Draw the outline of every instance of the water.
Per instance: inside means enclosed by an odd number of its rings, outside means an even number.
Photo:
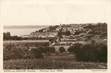
[[[15,35],[19,36],[28,35],[32,32],[34,32],[40,29],[45,27],[46,26],[33,27],[26,27],[22,26],[24,27],[20,26],[22,27],[16,27],[18,26],[14,27],[10,26],[12,27],[4,27],[4,32],[10,32],[12,34],[10,35]]]

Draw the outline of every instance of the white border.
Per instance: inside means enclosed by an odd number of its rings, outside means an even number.
[[[82,72],[82,73],[87,73],[88,72],[89,73],[90,72],[90,73],[111,73],[111,46],[110,45],[111,45],[111,34],[110,33],[111,33],[111,7],[110,6],[108,11],[109,11],[108,14],[109,16],[107,17],[107,22],[106,22],[108,24],[108,69],[107,70],[102,70],[102,69],[99,70],[99,69],[97,70],[96,69],[93,70],[93,69],[68,69],[68,70],[64,70],[64,69],[62,70],[63,73],[68,73],[68,72],[71,73],[71,72],[74,72],[74,73],[81,73]],[[4,73],[4,71],[3,71],[3,35],[2,34],[3,34],[3,24],[0,22],[0,71],[1,73]],[[40,71],[40,70],[39,71],[37,70],[36,72],[43,73],[45,72],[46,73],[47,71]],[[73,0],[70,1],[70,3],[73,2]],[[54,72],[60,72],[56,70]],[[52,72],[49,70],[48,73]],[[2,18],[0,17],[0,20],[2,20]],[[12,73],[12,72],[7,72],[7,73]],[[33,73],[33,72],[28,72],[28,73]],[[21,72],[21,73],[24,73],[24,72]],[[49,3],[50,3],[50,0]],[[1,12],[0,15],[1,15]],[[107,1],[107,0],[106,0]],[[43,2],[44,3],[44,2]],[[110,4],[111,4],[111,3]],[[15,71],[16,72],[16,71]],[[27,72],[27,71],[26,72]],[[34,71],[35,72],[35,71]]]

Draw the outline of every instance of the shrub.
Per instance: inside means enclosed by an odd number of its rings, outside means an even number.
[[[4,46],[3,53],[3,58],[4,60],[15,59],[20,59],[24,57],[24,54],[22,49],[18,48],[14,45],[12,44],[13,45],[10,44],[8,45],[5,47]]]
[[[37,48],[38,49],[31,49],[31,52],[35,59],[36,58],[43,58],[43,56],[41,50]]]
[[[43,53],[55,53],[55,48],[54,47],[50,47],[46,46],[47,47],[38,47],[39,50]]]
[[[96,56],[97,58],[96,53],[98,51],[95,50],[95,46],[93,46],[89,44],[85,45],[82,46],[82,47],[78,49],[79,50],[75,52],[78,60],[83,61],[95,61],[97,59]]]
[[[53,47],[49,47],[49,52],[51,53],[55,53],[55,48]]]
[[[82,45],[78,43],[73,46],[69,47],[68,51],[70,52],[74,52],[72,53],[75,54],[77,60],[80,61],[88,61],[99,62],[97,61],[102,62],[107,62],[107,45],[101,44],[95,44],[97,43],[93,44],[88,44]]]
[[[48,48],[46,47],[38,47],[39,51],[43,53],[47,53],[48,52]]]
[[[99,61],[106,62],[107,62],[107,46],[102,44],[99,44],[98,47],[98,54],[97,52],[98,56]]]
[[[82,44],[78,43],[74,44],[73,46],[71,46],[68,48],[68,52],[73,53],[78,51],[78,48],[79,50],[82,46]]]
[[[61,53],[65,52],[65,51],[64,47],[60,47],[59,50]]]
[[[13,43],[9,44],[5,44],[3,50],[3,59],[6,60],[16,59],[20,59],[33,58],[43,58],[42,51],[40,49],[42,48],[32,48],[31,50],[27,50],[30,48],[25,47],[26,45],[25,46],[21,46],[16,44],[11,44]]]

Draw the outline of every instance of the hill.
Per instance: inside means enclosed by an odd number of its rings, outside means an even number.
[[[105,23],[88,23],[86,24],[63,24],[51,26],[47,27],[31,33],[30,35],[31,37],[46,38],[61,38],[68,37],[74,39],[74,38],[78,40],[87,40],[96,38],[97,40],[97,38],[100,39],[107,39],[107,24]]]

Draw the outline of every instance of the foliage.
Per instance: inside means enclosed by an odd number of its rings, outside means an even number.
[[[24,54],[23,50],[20,48],[15,47],[15,45],[14,44],[11,44],[7,45],[5,48],[4,46],[3,52],[3,57],[4,55],[3,59],[5,60],[12,59],[19,59],[23,58]]]
[[[5,32],[7,33],[3,33],[3,39],[5,40],[6,38],[6,40],[10,39],[11,35],[10,32]]]
[[[82,45],[81,43],[81,45],[78,43],[73,46],[69,47],[68,51],[70,52],[74,52],[72,53],[76,55],[76,59],[80,61],[87,61],[100,62],[107,62],[107,45],[94,43],[92,44],[88,44]]]
[[[64,47],[60,47],[59,50],[61,53],[65,52],[65,51]]]
[[[46,59],[28,59],[14,60],[8,61],[8,60],[3,62],[3,68],[6,69],[17,69],[15,70],[24,69],[107,69],[107,64],[105,63],[100,63],[86,62],[74,62],[76,61],[72,62],[69,60],[68,61],[64,60],[57,60],[59,59],[54,60],[49,58],[44,58]],[[65,58],[67,58],[66,56]]]
[[[28,44],[30,43],[18,43],[14,42],[16,43],[4,43],[3,47],[4,45],[3,50],[3,54],[4,58],[3,56],[4,60],[16,59],[20,59],[33,58],[43,58],[43,53],[46,54],[55,53],[55,48],[54,47],[50,47],[46,46],[46,43],[45,45],[43,44],[37,43],[39,44],[35,43],[36,44],[32,43]],[[33,47],[34,46],[36,47]]]
[[[38,47],[39,50],[43,53],[55,53],[55,48],[54,47],[50,47],[46,46],[47,47]]]
[[[41,50],[36,48],[37,49],[31,49],[31,53],[33,54],[34,58],[43,58],[43,56]]]
[[[9,33],[11,32],[5,32],[7,33],[3,33],[3,39],[6,40],[22,40],[24,38],[17,36],[13,36]]]

